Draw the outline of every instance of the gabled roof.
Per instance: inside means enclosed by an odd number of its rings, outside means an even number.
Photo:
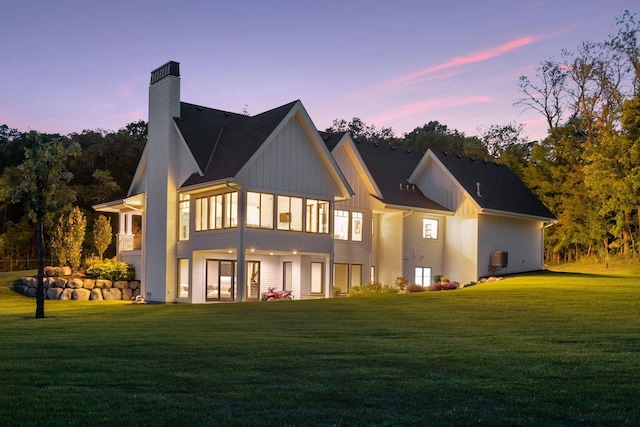
[[[354,144],[364,162],[366,167],[373,178],[382,195],[382,202],[388,205],[392,205],[449,212],[450,210],[428,198],[421,192],[417,186],[408,184],[409,176],[419,163],[422,158],[422,153],[395,147],[387,143],[377,143],[360,140],[354,140]]]
[[[187,186],[220,180],[234,177],[299,101],[296,101],[254,116],[243,115],[181,103],[181,117],[174,119],[184,139],[197,161],[204,175],[194,174],[186,180],[183,186]]]
[[[432,156],[438,160],[482,210],[496,212],[513,213],[553,220],[555,217],[516,175],[505,165],[461,155],[452,154],[442,151],[434,151],[428,150],[425,158]]]

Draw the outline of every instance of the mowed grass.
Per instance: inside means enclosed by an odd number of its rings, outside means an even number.
[[[558,271],[513,276],[501,281],[459,290],[378,297],[289,302],[198,305],[137,305],[126,302],[46,301],[46,319],[34,319],[35,299],[19,296],[8,289],[16,274],[0,273],[0,426],[138,425],[143,426],[265,425],[288,426],[505,425],[614,426],[640,426],[640,265],[580,268],[584,272]]]

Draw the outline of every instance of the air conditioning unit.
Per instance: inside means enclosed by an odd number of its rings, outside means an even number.
[[[491,257],[491,262],[490,267],[496,268],[507,267],[508,263],[508,252],[504,251],[493,251]]]

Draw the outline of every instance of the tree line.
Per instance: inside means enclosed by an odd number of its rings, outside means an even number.
[[[478,130],[478,136],[468,136],[437,121],[432,121],[398,137],[390,127],[378,129],[356,117],[349,121],[337,118],[326,132],[351,132],[353,137],[384,142],[408,149],[423,152],[430,148],[494,161],[509,165],[560,220],[546,230],[545,251],[547,260],[570,261],[586,256],[604,259],[614,255],[633,256],[639,252],[640,224],[640,49],[638,43],[640,27],[635,15],[627,11],[615,19],[617,33],[602,41],[586,41],[573,50],[566,49],[540,63],[534,76],[521,76],[518,81],[521,97],[513,103],[518,108],[535,110],[548,125],[548,135],[540,141],[531,141],[524,134],[524,125],[515,123],[497,124]],[[43,217],[42,229],[48,243],[62,214],[69,215],[75,205],[83,212],[91,226],[98,218],[91,205],[122,197],[126,194],[146,142],[148,125],[143,121],[128,124],[118,131],[90,130],[66,135],[36,134],[44,142],[78,151],[66,161],[67,170],[74,178],[60,181],[50,198],[68,202],[58,206],[51,205]],[[37,253],[36,234],[25,201],[17,203],[3,191],[4,197],[0,197],[0,259],[35,258]],[[34,132],[22,132],[3,124],[0,128],[0,189],[18,188],[24,180],[25,170],[21,169],[34,137]],[[82,249],[85,255],[101,252],[89,238]],[[113,244],[106,251],[107,256],[113,254]]]

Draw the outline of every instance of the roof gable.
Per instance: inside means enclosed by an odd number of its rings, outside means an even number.
[[[381,200],[388,205],[394,205],[449,212],[448,209],[425,196],[417,186],[409,184],[408,178],[411,173],[418,165],[423,157],[422,153],[395,147],[386,143],[377,143],[355,139],[354,144],[378,188],[381,194]]]
[[[421,171],[422,166],[426,167],[428,158],[432,158],[446,170],[468,196],[481,210],[517,214],[555,220],[554,216],[511,170],[508,166],[475,158],[438,151],[428,150],[420,165],[411,176],[410,180],[414,183]]]
[[[208,109],[195,110],[188,108],[187,113],[198,115],[205,112],[196,119],[187,119],[186,123],[181,123],[185,118],[175,119],[182,134],[203,172],[203,175],[194,174],[185,181],[184,186],[206,183],[234,177],[274,130],[284,119],[298,101],[296,101],[255,116],[248,116]],[[207,116],[211,119],[212,123],[207,122]]]

